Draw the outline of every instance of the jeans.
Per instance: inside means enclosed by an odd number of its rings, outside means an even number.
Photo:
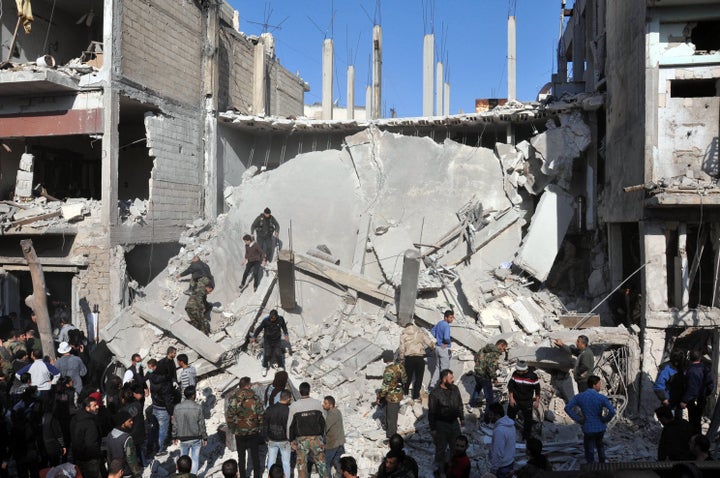
[[[335,474],[335,476],[342,476],[340,469],[340,460],[341,456],[345,453],[344,444],[337,447],[330,449],[325,449],[326,475],[330,478]],[[333,468],[335,469],[335,473],[333,473]]]
[[[268,441],[267,469],[277,462],[276,461],[278,453],[280,454],[284,473],[286,478],[290,478],[291,468],[291,454],[292,450],[289,441]]]
[[[269,368],[273,363],[277,363],[278,368],[279,367],[285,368],[284,357],[285,359],[281,340],[273,341],[265,340],[263,346],[263,355],[262,366],[265,368]]]
[[[159,429],[158,434],[158,439],[159,451],[162,451],[166,449],[165,443],[168,433],[170,421],[170,416],[166,409],[155,406],[153,406],[153,414],[157,420]]]
[[[260,236],[258,233],[257,241],[266,256],[266,259],[268,263],[272,262],[275,245],[275,238],[272,234],[269,236]]]
[[[591,463],[595,462],[594,458],[595,450],[597,447],[598,458],[600,463],[604,463],[606,460],[604,442],[603,444],[604,430],[603,432],[587,433],[584,434],[583,442],[584,446],[586,462]]]
[[[192,466],[191,471],[192,474],[197,474],[199,466],[199,456],[202,443],[202,439],[195,439],[197,440],[180,441],[180,445],[181,455],[187,455],[191,458],[192,462]]]
[[[442,370],[450,368],[451,358],[451,349],[448,347],[444,347],[436,346],[435,351],[435,365],[430,382],[430,386],[434,387],[438,386],[439,377]]]
[[[485,400],[485,409],[483,417],[484,423],[489,424],[489,407],[495,402],[494,397],[493,385],[491,379],[481,378],[475,375],[476,384],[471,397],[469,404],[472,407],[477,406],[480,393],[481,391],[483,393]]]
[[[238,457],[238,466],[240,478],[246,478],[247,474],[246,467],[246,452],[249,448],[251,462],[253,470],[253,478],[261,478],[262,474],[259,457],[259,446],[262,439],[258,433],[250,435],[235,435]]]
[[[403,386],[405,395],[408,395],[410,386],[412,382],[412,399],[416,400],[420,398],[420,389],[421,391],[425,365],[425,361],[423,356],[406,356],[404,359],[404,364],[407,375],[407,382]]]

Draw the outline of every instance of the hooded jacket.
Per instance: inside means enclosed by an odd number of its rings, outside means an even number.
[[[502,467],[513,464],[515,455],[515,424],[513,420],[507,416],[502,416],[495,424],[492,437],[492,444],[490,454],[491,470],[497,470]]]

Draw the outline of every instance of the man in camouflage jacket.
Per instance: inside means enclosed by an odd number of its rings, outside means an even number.
[[[208,336],[210,333],[210,324],[206,317],[208,306],[207,295],[214,290],[209,283],[209,279],[205,277],[198,279],[197,285],[186,303],[185,310],[193,326]]]
[[[491,404],[495,402],[494,398],[493,385],[497,380],[497,376],[498,364],[500,356],[506,352],[508,344],[504,339],[500,339],[494,345],[488,344],[475,354],[475,364],[474,373],[476,381],[476,385],[468,405],[471,407],[477,406],[477,401],[479,398],[479,392],[482,391],[486,404],[483,419],[485,423],[489,423],[489,408]]]
[[[235,434],[238,456],[238,465],[241,478],[246,478],[246,452],[249,448],[253,469],[253,478],[261,478],[262,469],[260,464],[259,451],[259,446],[262,441],[261,433],[264,412],[262,400],[251,388],[251,378],[243,377],[240,381],[238,390],[227,399],[226,404],[225,414],[229,432]]]
[[[394,361],[394,353],[390,350],[385,350],[382,354],[382,358],[386,366],[383,376],[383,382],[381,388],[377,394],[377,403],[380,404],[385,400],[385,413],[386,435],[388,438],[397,433],[397,425],[399,410],[399,405],[404,395],[403,390],[403,386],[407,381],[407,377],[405,369],[403,365]]]

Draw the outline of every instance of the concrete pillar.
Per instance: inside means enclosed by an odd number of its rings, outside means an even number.
[[[206,218],[215,218],[222,209],[221,199],[222,195],[222,184],[218,176],[217,142],[218,144],[217,124],[218,96],[219,87],[218,62],[219,27],[219,4],[211,2],[207,8],[206,27],[206,47],[203,51],[203,85],[205,100],[205,116],[203,137],[204,149],[204,213]]]
[[[398,318],[398,325],[403,326],[408,325],[413,320],[414,314],[414,308],[418,290],[418,281],[420,266],[420,254],[418,250],[414,249],[407,249],[404,255],[404,259],[397,314]]]
[[[278,273],[278,282],[281,306],[285,310],[292,310],[296,308],[295,283],[295,276],[293,252],[289,250],[280,250],[278,253],[277,263]]]
[[[332,39],[325,39],[323,43],[322,68],[322,119],[327,120],[333,119],[333,104],[332,95],[333,91],[334,47]]]
[[[370,119],[374,118],[372,104],[372,87],[367,85],[366,90],[366,100],[365,104],[366,112],[366,119]]]
[[[446,82],[444,83],[443,100],[443,115],[448,116],[451,114],[450,111],[450,84]]]
[[[584,81],[585,65],[585,61],[586,57],[585,52],[585,23],[583,20],[582,16],[578,17],[573,16],[571,19],[574,23],[572,46],[572,54],[573,82],[580,82]]]
[[[109,82],[105,82],[103,89],[103,126],[101,166],[101,203],[102,225],[106,232],[106,246],[110,248],[111,240],[110,228],[118,224],[118,161],[119,139],[118,127],[119,121],[119,107],[120,101],[118,89]],[[120,19],[120,6],[110,0],[104,0],[103,29],[103,40],[105,45],[113,45],[112,48],[106,48],[104,54],[104,64],[109,66],[113,64],[115,54],[120,52],[114,46],[118,45],[120,33],[117,28],[112,28]],[[112,77],[113,68],[109,69]]]
[[[436,100],[435,115],[439,116],[443,115],[443,102],[444,94],[443,89],[444,85],[443,80],[443,62],[437,62],[436,69],[435,94]]]
[[[265,54],[265,46],[262,41],[258,41],[254,47],[253,83],[253,106],[252,113],[256,115],[263,115],[266,113],[265,108],[265,98],[266,94],[265,87],[266,65]]]
[[[641,233],[643,244],[643,262],[649,261],[643,272],[643,295],[645,302],[643,319],[654,312],[663,312],[668,310],[668,297],[667,292],[668,288],[667,277],[666,244],[665,226],[662,222],[641,222]]]
[[[507,79],[508,83],[508,90],[507,94],[509,102],[517,99],[516,88],[516,20],[514,16],[509,16],[508,19],[508,75]]]
[[[679,309],[683,310],[687,308],[689,301],[689,272],[687,252],[687,223],[680,223],[678,227],[678,248],[679,266],[676,270],[676,274],[679,278],[679,292],[676,296],[676,302],[674,305]]]
[[[423,116],[433,116],[433,85],[434,47],[434,34],[428,34],[424,36],[423,55]]]
[[[373,84],[373,113],[372,118],[375,119],[382,117],[382,29],[380,25],[375,25],[373,28],[373,68],[372,72]]]
[[[354,106],[355,74],[355,70],[353,65],[349,65],[347,69],[347,92],[346,96],[347,100],[347,119],[350,120],[354,119]]]

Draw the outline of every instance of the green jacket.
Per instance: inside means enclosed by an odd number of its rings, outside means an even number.
[[[261,398],[251,389],[240,389],[230,396],[226,401],[225,415],[229,431],[235,435],[247,436],[248,435],[259,434],[262,428],[264,410]]]
[[[496,380],[499,358],[502,353],[496,345],[492,344],[488,344],[475,354],[475,364],[474,373],[479,378],[490,380]]]
[[[383,376],[383,383],[377,395],[378,399],[384,399],[388,402],[393,403],[399,403],[403,397],[403,384],[407,382],[407,377],[405,369],[403,365],[396,362],[386,366]]]

